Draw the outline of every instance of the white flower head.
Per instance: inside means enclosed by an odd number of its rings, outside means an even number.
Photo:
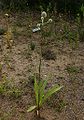
[[[44,17],[41,17],[41,20],[44,20]]]
[[[44,17],[41,17],[42,24],[43,26],[44,21]]]
[[[60,32],[62,32],[62,29],[60,29]]]
[[[5,16],[8,17],[9,17],[9,14],[6,13]]]
[[[37,27],[40,27],[42,25],[39,23],[38,22]]]
[[[54,20],[50,19],[49,18],[48,23],[52,23],[52,21]]]
[[[32,29],[33,33],[34,33],[41,30],[41,28],[39,26],[38,28]]]
[[[47,14],[44,10],[41,14],[41,18],[42,17],[46,18],[47,16]]]

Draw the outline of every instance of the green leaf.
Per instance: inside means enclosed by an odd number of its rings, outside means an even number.
[[[47,81],[46,79],[43,83],[42,87],[40,89],[40,97],[39,106],[41,106],[43,102],[44,95],[44,91],[47,83]]]
[[[29,112],[30,112],[36,109],[38,107],[36,106],[32,106],[26,111]]]
[[[39,87],[39,91],[43,85],[43,81],[40,81],[38,85]]]
[[[81,10],[83,13],[84,11],[84,5],[82,3]]]
[[[35,78],[34,83],[34,89],[35,93],[36,103],[38,106],[38,93],[39,95],[38,91],[39,93],[39,88],[38,84],[36,80],[36,76]]]
[[[56,85],[54,86],[53,87],[49,89],[44,97],[44,98],[43,102],[47,100],[45,99],[47,99],[54,93],[60,90],[63,86]]]

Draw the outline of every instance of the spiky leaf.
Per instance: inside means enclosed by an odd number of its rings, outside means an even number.
[[[47,100],[45,99],[48,99],[51,95],[60,90],[63,86],[56,85],[54,86],[47,91],[45,97],[44,95],[44,99],[43,102]]]
[[[32,106],[26,111],[29,112],[30,112],[36,109],[38,107],[36,106]]]
[[[43,102],[44,94],[45,88],[47,83],[46,79],[43,83],[43,84],[40,89],[40,97],[39,106],[41,106]]]
[[[36,80],[36,76],[35,78],[34,83],[34,89],[35,93],[36,103],[38,106],[38,93],[39,95],[38,91],[39,93],[39,88],[38,84]]]

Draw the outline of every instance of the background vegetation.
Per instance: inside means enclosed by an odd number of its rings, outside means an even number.
[[[54,9],[55,5],[58,12],[62,11],[60,12],[66,12],[70,11],[72,13],[78,13],[80,8],[82,4],[83,2],[84,4],[84,0],[0,0],[0,8],[2,9],[7,8],[20,10],[24,10],[30,8],[35,9],[39,9],[41,5],[42,6],[43,6],[45,10],[49,5],[50,4],[51,4],[51,8]]]

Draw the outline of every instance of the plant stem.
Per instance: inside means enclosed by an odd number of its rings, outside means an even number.
[[[40,54],[39,67],[39,84],[41,80],[41,68],[42,58],[41,60],[42,52],[42,46],[40,46]]]
[[[40,97],[40,89],[39,87],[38,94],[38,100],[37,111],[36,110],[37,113],[36,114],[39,119],[40,117],[40,109],[39,105]],[[39,74],[38,85],[40,85],[41,77],[41,54],[40,52],[40,56],[39,69]]]
[[[43,30],[42,29],[41,36],[42,36],[40,40],[40,53],[39,66],[39,74],[38,85],[40,85],[41,79],[41,70],[42,60],[41,56],[42,58],[42,40],[44,40],[43,34]],[[38,103],[37,107],[38,105],[37,110],[37,115],[39,119],[40,117],[40,108],[39,104],[40,98],[40,87],[38,91],[39,92],[38,95]]]
[[[38,119],[39,117],[40,119],[40,109],[37,109],[36,114]]]

